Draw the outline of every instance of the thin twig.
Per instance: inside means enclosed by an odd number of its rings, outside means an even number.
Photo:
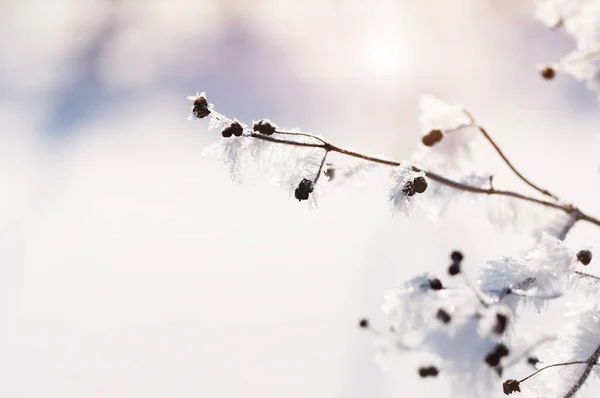
[[[503,190],[498,190],[492,187],[486,189],[473,186],[455,181],[442,176],[436,173],[412,166],[412,170],[416,172],[422,172],[430,179],[444,185],[460,190],[472,193],[480,194],[504,196],[538,204],[547,207],[557,209],[574,216],[578,220],[583,220],[600,227],[600,220],[584,213],[576,207],[571,205],[548,201],[524,195],[516,192]],[[303,136],[316,139],[321,143],[312,143],[295,141],[290,139],[283,139],[249,131],[248,136],[262,140],[279,144],[313,148],[321,148],[327,151],[336,152],[348,156],[376,163],[395,167],[400,166],[399,162],[362,154],[358,152],[345,149],[332,144],[325,140],[307,133],[289,133],[285,135]],[[213,117],[222,120],[230,120],[225,116],[213,111]],[[286,133],[277,131],[277,133]]]
[[[494,148],[499,155],[504,161],[507,165],[517,176],[519,178],[528,185],[541,193],[554,199],[555,200],[560,200],[557,196],[551,193],[547,190],[540,187],[536,185],[520,173],[508,159],[503,152],[496,143],[487,132],[484,128],[478,125],[478,129]]]
[[[540,369],[528,376],[521,380],[519,380],[519,383],[521,383],[536,375],[537,374],[546,369],[554,367],[570,365],[579,364],[585,364],[589,362],[587,361],[574,361],[572,362],[567,362],[554,364],[546,366]]]
[[[316,184],[321,174],[323,167],[324,164],[326,160],[327,156],[329,152],[330,151],[326,150],[321,162],[316,176],[313,183]]]
[[[528,185],[539,192],[556,200],[559,200],[559,198],[551,193],[547,190],[539,187],[533,183],[519,172],[509,160],[497,144],[483,127],[477,123],[473,115],[466,107],[463,111],[469,118],[471,122],[470,126],[471,125],[476,127],[488,141],[507,165],[516,175],[519,178]],[[492,185],[491,180],[490,181],[490,185]]]
[[[510,367],[516,364],[517,363],[523,358],[528,355],[532,351],[547,342],[555,340],[557,338],[554,336],[547,336],[538,341],[518,355],[514,356],[508,363],[503,366],[505,369]]]
[[[576,274],[583,276],[592,278],[598,280],[600,280],[600,277],[587,273],[579,271],[575,271],[575,275]]]
[[[598,360],[600,356],[600,346],[598,346],[595,351],[586,362],[587,365],[582,374],[575,384],[567,393],[563,398],[570,398],[574,396],[577,392],[583,385],[589,376],[593,367],[596,365]]]

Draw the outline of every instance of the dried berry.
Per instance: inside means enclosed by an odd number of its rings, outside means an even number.
[[[233,123],[222,131],[222,136],[225,137],[230,137],[233,135],[238,136],[238,137],[242,135],[243,131],[243,127],[237,122],[233,122]]]
[[[362,328],[367,328],[369,327],[369,323],[368,319],[364,318],[359,321],[359,327]]]
[[[491,367],[497,367],[500,362],[500,356],[493,352],[489,353],[488,353],[484,359],[485,362]]]
[[[439,370],[435,367],[434,366],[431,366],[427,367],[420,367],[418,370],[420,377],[425,378],[431,376],[431,377],[435,377],[439,374]]]
[[[502,335],[506,329],[506,328],[508,324],[508,318],[507,316],[503,314],[497,313],[496,316],[496,323],[493,330],[496,334]]]
[[[509,351],[505,344],[500,343],[495,346],[495,350],[494,352],[501,357],[503,357],[509,355]]]
[[[415,192],[420,193],[424,193],[428,186],[428,184],[424,177],[421,176],[414,178],[413,185]]]
[[[298,186],[295,191],[295,198],[299,200],[299,201],[306,200],[309,198],[310,193],[312,193],[314,188],[314,184],[311,180],[305,179],[303,179]]]
[[[327,180],[332,181],[335,177],[335,172],[336,170],[332,163],[327,163],[326,166],[326,170],[325,168],[324,175],[329,179]]]
[[[435,130],[432,130],[426,135],[422,137],[422,143],[426,146],[430,147],[434,145],[438,142],[442,140],[443,136],[443,135],[442,131],[438,129],[433,129]]]
[[[535,357],[531,356],[533,357],[528,357],[527,360],[528,364],[535,366],[536,364],[540,362],[540,360],[536,357]]]
[[[448,269],[448,271],[449,275],[453,276],[459,274],[461,271],[460,263],[456,263],[455,261]]]
[[[253,127],[253,130],[261,134],[266,135],[271,135],[275,133],[276,129],[276,127],[271,124],[267,121],[266,120],[263,120],[256,122]]]
[[[592,258],[592,253],[588,250],[582,250],[577,253],[577,260],[586,266],[591,262]]]
[[[199,96],[194,102],[192,111],[194,115],[198,118],[203,118],[207,116],[211,113],[209,109],[208,108],[208,104],[206,98],[202,96]]]
[[[555,69],[550,66],[546,65],[540,69],[540,73],[541,75],[544,79],[549,80],[553,79],[555,77],[556,73]]]
[[[439,290],[443,289],[443,286],[441,282],[438,278],[431,278],[433,279],[429,279],[429,285],[432,290]]]
[[[509,395],[513,393],[514,392],[521,392],[520,387],[520,382],[516,380],[512,379],[507,379],[503,384],[503,390],[504,394]]]
[[[416,194],[413,182],[409,181],[404,186],[402,190],[403,193],[410,197]]]
[[[451,315],[443,309],[439,309],[436,315],[436,318],[445,324],[448,324],[451,320]]]
[[[463,254],[459,251],[453,251],[451,254],[451,259],[454,263],[458,263],[462,262],[463,258],[464,258]]]

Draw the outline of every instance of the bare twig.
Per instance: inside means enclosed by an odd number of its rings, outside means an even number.
[[[581,276],[589,277],[598,280],[600,280],[600,277],[587,273],[579,271],[575,271],[575,274],[577,274]]]
[[[571,365],[580,364],[585,364],[589,362],[587,361],[574,361],[572,362],[567,362],[554,364],[546,366],[540,369],[528,376],[521,380],[519,380],[519,383],[521,383],[536,375],[542,371],[546,369],[554,367]]]
[[[557,196],[549,192],[549,191],[538,186],[532,182],[519,172],[514,166],[508,159],[503,152],[496,143],[487,132],[484,128],[478,125],[478,129],[494,148],[499,155],[504,161],[507,165],[515,174],[519,178],[528,185],[539,192],[545,195],[550,197],[555,200],[560,200]]]
[[[586,366],[583,373],[577,381],[571,388],[563,398],[570,398],[574,396],[577,392],[583,385],[589,376],[593,367],[596,365],[598,360],[600,356],[600,346],[598,346],[594,352],[586,362]]]
[[[539,187],[533,183],[518,171],[514,166],[509,160],[497,144],[483,127],[477,123],[472,113],[468,109],[463,109],[464,113],[470,118],[472,124],[471,125],[476,127],[488,141],[507,165],[515,174],[516,176],[528,185],[539,192],[554,199],[555,200],[559,200],[558,197],[552,194],[547,190]],[[491,186],[491,179],[490,184]]]
[[[572,205],[539,199],[521,194],[516,192],[504,190],[498,190],[492,187],[488,188],[482,188],[473,186],[452,180],[430,171],[424,170],[416,166],[412,166],[412,170],[416,172],[422,172],[430,179],[444,185],[460,190],[476,194],[496,195],[510,197],[524,201],[563,211],[573,216],[578,220],[583,220],[600,227],[600,220],[596,218],[586,214]],[[283,139],[250,131],[248,136],[254,138],[274,143],[303,147],[318,148],[371,162],[395,167],[400,166],[400,162],[363,154],[336,146],[325,140],[308,133],[296,133],[275,131],[275,133],[290,136],[302,136],[318,140],[320,143],[315,143],[296,141],[292,139]],[[221,120],[230,120],[217,112],[212,112],[214,117]]]

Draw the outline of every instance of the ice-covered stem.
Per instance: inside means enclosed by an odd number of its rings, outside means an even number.
[[[570,398],[574,396],[577,392],[583,385],[589,376],[593,368],[597,363],[600,356],[600,346],[598,346],[594,352],[587,361],[583,362],[587,365],[586,366],[582,374],[575,384],[571,388],[563,398]]]
[[[412,170],[416,172],[422,172],[430,179],[439,183],[459,190],[477,194],[496,195],[510,197],[532,203],[535,203],[547,207],[561,210],[568,214],[572,215],[576,220],[581,220],[586,221],[600,227],[600,220],[585,213],[578,208],[570,204],[566,204],[539,199],[516,192],[504,190],[499,190],[492,187],[488,188],[482,188],[455,181],[433,172],[422,169],[416,166],[412,166]],[[272,133],[291,137],[301,136],[313,139],[319,142],[302,142],[291,139],[285,139],[250,131],[246,136],[278,144],[314,148],[321,148],[329,152],[333,152],[352,157],[379,164],[396,167],[400,166],[400,162],[363,154],[358,152],[342,148],[312,134],[300,132],[287,132],[276,129]],[[223,115],[215,116],[216,112],[211,111],[213,117],[218,117]]]

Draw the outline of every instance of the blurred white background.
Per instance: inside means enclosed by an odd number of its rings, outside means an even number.
[[[404,160],[419,142],[418,101],[422,93],[465,104],[532,179],[599,216],[597,106],[595,95],[565,75],[549,83],[539,77],[536,65],[558,59],[574,45],[562,32],[551,32],[533,19],[533,2],[485,0],[366,1],[316,0],[292,1],[270,0],[0,0],[0,395],[4,397],[319,397],[448,396],[444,381],[424,382],[416,374],[418,359],[408,358],[386,373],[373,360],[372,336],[357,330],[357,320],[365,315],[384,328],[380,308],[383,292],[416,273],[428,270],[443,274],[449,251],[460,248],[473,268],[484,261],[528,248],[527,233],[494,229],[482,212],[460,205],[450,211],[445,222],[437,226],[418,213],[412,218],[392,217],[385,200],[387,188],[367,178],[324,195],[317,210],[311,210],[267,184],[239,185],[231,182],[218,160],[201,156],[202,149],[220,138],[217,132],[206,133],[206,122],[187,121],[190,104],[186,96],[203,90],[220,111],[245,121],[267,117],[282,125],[320,133],[341,145]],[[592,245],[600,236],[590,228],[580,225],[570,239]]]

